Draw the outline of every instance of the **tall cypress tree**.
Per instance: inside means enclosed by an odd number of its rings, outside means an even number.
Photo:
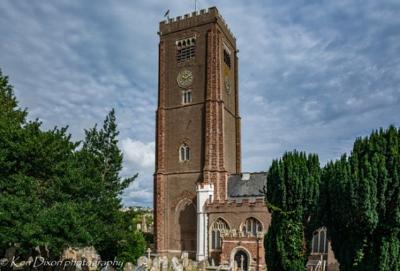
[[[331,236],[333,249],[343,271],[383,271],[400,270],[400,130],[390,126],[387,130],[374,131],[369,137],[359,138],[355,141],[352,152],[349,157],[343,156],[340,160],[327,164],[323,171],[323,178],[320,214],[323,221],[327,226]]]
[[[274,160],[268,172],[267,195],[266,199],[269,208],[272,213],[272,220],[271,225],[265,239],[266,255],[266,261],[269,270],[280,271],[303,271],[307,260],[312,220],[311,217],[316,211],[319,194],[320,174],[320,169],[318,156],[314,154],[306,155],[305,153],[296,151],[287,153],[279,160]]]

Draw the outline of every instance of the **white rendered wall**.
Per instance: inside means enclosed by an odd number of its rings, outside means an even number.
[[[208,217],[205,211],[205,205],[207,200],[210,199],[212,200],[214,188],[212,184],[199,184],[197,187],[197,247],[196,260],[199,261],[206,260],[208,256],[208,227],[207,229],[208,221]]]

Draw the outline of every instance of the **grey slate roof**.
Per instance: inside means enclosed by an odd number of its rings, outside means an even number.
[[[236,175],[230,175],[228,178],[228,196],[231,198],[237,198],[242,197],[240,198],[253,197],[263,197],[264,195],[263,191],[266,187],[267,181],[267,172],[257,172],[255,173],[244,173]]]

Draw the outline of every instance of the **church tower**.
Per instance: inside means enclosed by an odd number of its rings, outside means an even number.
[[[159,27],[159,69],[158,106],[156,116],[156,165],[154,178],[155,234],[156,250],[161,255],[178,255],[185,250],[193,258],[196,252],[196,230],[197,226],[196,201],[196,186],[201,185],[213,185],[213,200],[225,200],[227,196],[227,182],[229,174],[239,174],[241,169],[240,136],[240,121],[238,103],[238,66],[236,40],[215,7],[161,22]]]

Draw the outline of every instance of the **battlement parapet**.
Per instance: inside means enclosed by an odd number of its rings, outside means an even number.
[[[166,20],[160,22],[160,35],[162,35],[188,28],[207,23],[218,22],[221,27],[229,34],[234,42],[236,39],[232,32],[223,18],[219,13],[217,7],[210,7],[210,8],[197,11],[173,18],[169,18]]]
[[[254,234],[251,232],[244,232],[240,230],[239,231],[235,229],[230,229],[232,230],[226,230],[222,232],[221,233],[221,237],[222,237],[224,241],[230,241],[236,240],[245,241],[245,240],[249,241],[253,241],[259,239],[263,239],[265,232],[261,231],[260,231],[255,234]]]
[[[214,189],[214,185],[211,183],[199,183],[197,184],[197,188],[198,192],[200,190],[212,190]]]
[[[223,25],[224,25],[229,34],[234,38],[235,38],[235,37],[230,29],[228,25],[225,21],[223,17],[219,14],[218,13],[218,17]]]
[[[209,208],[217,208],[230,207],[228,208],[235,207],[266,207],[266,202],[265,204],[264,198],[246,198],[244,199],[237,199],[219,200],[215,200],[211,201],[210,199],[206,201],[206,206]]]
[[[189,13],[182,16],[178,16],[173,18],[168,18],[168,19],[161,22],[159,23],[162,24],[169,24],[178,22],[184,20],[208,14],[213,14],[218,15],[218,11],[215,7],[211,7],[207,9],[202,9],[199,11],[195,11],[189,14]]]

